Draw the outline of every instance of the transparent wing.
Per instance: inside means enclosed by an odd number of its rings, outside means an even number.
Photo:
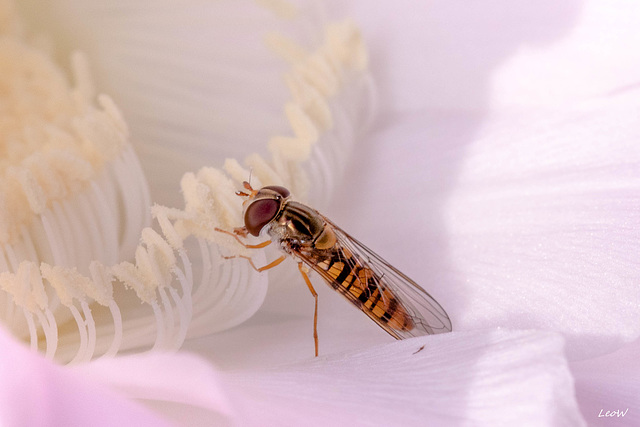
[[[447,314],[436,300],[412,280],[389,264],[379,256],[328,219],[323,216],[324,220],[335,230],[338,248],[346,249],[346,253],[351,253],[352,257],[344,256],[343,261],[350,264],[352,268],[358,263],[372,270],[376,275],[368,280],[374,280],[383,300],[389,292],[411,320],[414,328],[408,329],[394,328],[366,308],[362,300],[340,288],[341,284],[336,282],[328,273],[315,265],[312,260],[303,255],[299,255],[311,268],[322,276],[331,286],[340,291],[341,294],[360,309],[391,335],[398,339],[402,339],[430,334],[448,332],[452,331],[452,324]],[[365,292],[371,293],[369,287],[363,286]]]

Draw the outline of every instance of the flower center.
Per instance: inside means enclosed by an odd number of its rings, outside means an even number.
[[[326,198],[343,163],[354,133],[350,128],[362,125],[347,112],[369,94],[365,49],[352,23],[327,25],[324,44],[310,52],[283,36],[271,35],[267,44],[291,65],[285,78],[292,96],[284,109],[293,134],[272,137],[268,144],[270,159],[251,154],[242,165],[236,160],[226,160],[223,172],[209,167],[183,177],[184,210],[154,205],[152,213],[157,222],[157,231],[148,227],[149,198],[147,185],[129,140],[128,129],[116,105],[106,96],[95,97],[86,61],[80,53],[72,56],[73,87],[49,56],[15,32],[0,33],[0,155],[0,321],[48,357],[78,363],[102,355],[111,356],[124,349],[153,344],[153,348],[176,349],[189,334],[203,334],[230,327],[250,317],[259,307],[266,293],[266,277],[256,274],[242,258],[225,261],[221,255],[243,254],[244,248],[214,229],[235,227],[242,221],[240,200],[234,194],[238,184],[252,174],[256,187],[269,184],[284,185],[303,198],[312,184],[315,192]]]

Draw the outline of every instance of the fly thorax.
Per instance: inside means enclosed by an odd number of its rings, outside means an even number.
[[[331,227],[325,226],[320,234],[316,240],[315,245],[316,248],[321,250],[333,248],[336,243],[337,239],[335,233]]]

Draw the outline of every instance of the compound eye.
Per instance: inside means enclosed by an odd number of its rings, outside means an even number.
[[[264,189],[268,189],[276,192],[280,194],[283,198],[287,198],[290,194],[290,192],[287,188],[280,186],[266,186],[262,188]]]
[[[245,226],[249,233],[255,236],[258,236],[263,227],[275,217],[280,207],[280,202],[273,199],[262,199],[254,202],[249,205],[246,211],[244,220]]]

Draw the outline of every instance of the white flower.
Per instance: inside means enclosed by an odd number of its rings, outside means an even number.
[[[312,359],[311,313],[314,303],[297,274],[287,266],[269,273],[271,288],[260,311],[240,327],[210,336],[205,334],[248,318],[263,300],[265,290],[241,260],[222,262],[213,244],[183,252],[176,237],[172,246],[181,275],[173,269],[163,302],[122,329],[133,345],[179,346],[189,317],[191,337],[183,347],[212,360],[221,370],[188,356],[158,353],[103,359],[65,369],[43,365],[90,382],[107,384],[126,397],[156,401],[152,408],[175,422],[192,425],[223,422],[264,425],[376,425],[471,424],[578,425],[597,422],[599,410],[631,409],[622,421],[632,422],[640,409],[632,397],[637,375],[637,344],[613,352],[638,338],[639,329],[637,272],[639,196],[638,105],[634,81],[639,57],[615,42],[638,40],[631,11],[617,12],[616,6],[494,3],[460,8],[449,3],[407,6],[350,2],[353,15],[364,24],[372,47],[370,69],[380,88],[380,113],[367,140],[357,138],[371,105],[366,77],[349,80],[335,92],[326,72],[314,81],[326,90],[329,111],[313,103],[319,140],[310,151],[295,150],[294,163],[312,155],[305,168],[295,171],[294,192],[306,199],[418,281],[442,303],[454,321],[454,333],[382,345],[388,337],[328,289],[320,288],[320,358]],[[184,209],[177,184],[182,174],[206,166],[221,166],[224,156],[242,158],[256,150],[268,159],[267,140],[277,135],[314,137],[289,107],[289,124],[281,110],[291,95],[280,78],[292,66],[278,60],[254,38],[267,32],[263,22],[271,23],[310,52],[319,48],[326,23],[307,3],[261,2],[279,13],[275,16],[251,4],[218,2],[96,5],[84,2],[50,2],[51,13],[41,27],[53,29],[55,45],[86,51],[100,90],[109,94],[123,111],[155,201],[177,209]],[[206,172],[185,177],[186,210],[155,208],[165,235],[212,237],[192,219],[217,215],[208,208],[235,198],[218,173]],[[243,277],[232,285],[255,292],[238,305],[211,296],[218,310],[189,299],[189,270],[201,275],[199,252],[216,264],[201,271],[225,271]],[[295,65],[302,52],[271,36],[270,42]],[[212,190],[213,205],[189,204],[200,192]],[[20,360],[10,340],[6,343],[5,361]],[[291,139],[275,138],[269,146],[291,150]],[[244,180],[240,163],[227,162],[227,170]],[[618,391],[617,400],[599,398],[600,389]],[[156,337],[156,325],[170,324],[163,339]],[[253,156],[257,178],[268,169]],[[14,268],[18,278],[30,277],[34,270]],[[146,248],[162,247],[147,231]],[[39,362],[28,361],[14,370],[23,373]],[[136,311],[120,303],[124,321]],[[229,214],[223,225],[241,225]],[[358,140],[353,157],[348,157],[350,143]],[[145,263],[145,253],[137,252],[138,267]],[[620,369],[604,369],[609,363],[620,363]],[[76,320],[88,314],[77,308]]]

